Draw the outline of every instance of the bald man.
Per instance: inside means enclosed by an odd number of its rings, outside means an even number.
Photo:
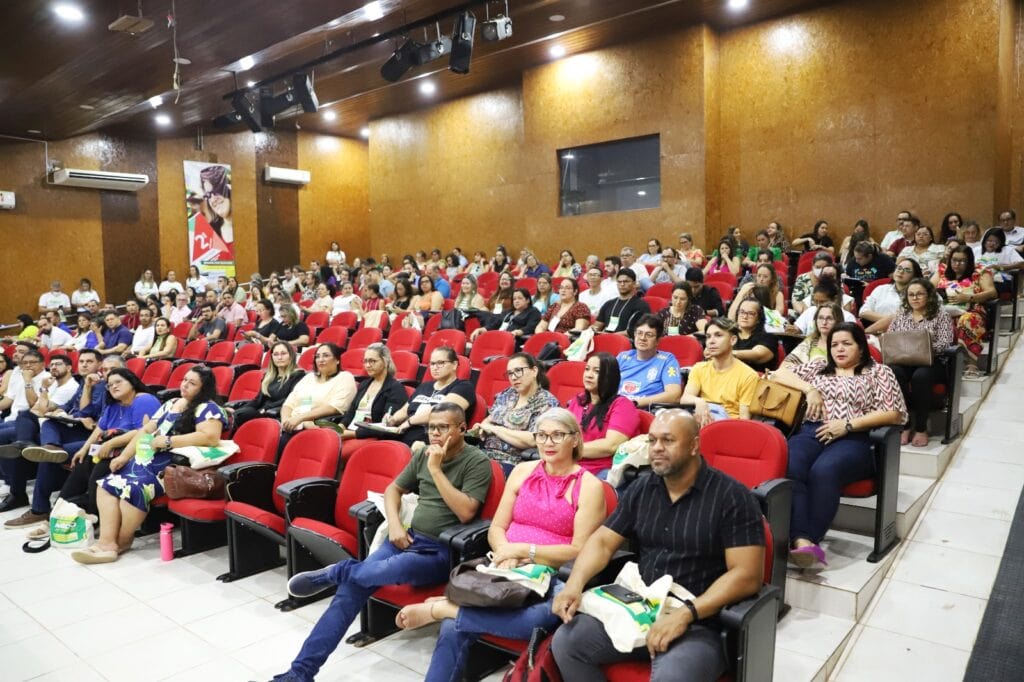
[[[642,475],[626,491],[612,515],[583,546],[563,591],[553,600],[553,611],[567,624],[556,631],[552,649],[565,682],[589,682],[606,679],[599,666],[624,660],[647,659],[652,661],[651,681],[715,681],[726,669],[718,628],[708,619],[724,607],[757,593],[763,581],[764,541],[762,518],[756,500],[746,487],[704,463],[699,447],[698,425],[691,415],[680,409],[660,412],[649,429],[650,473]],[[637,550],[640,575],[647,585],[666,574],[697,597],[659,619],[648,632],[646,645],[625,653],[616,651],[600,620],[577,612],[586,583],[606,566],[614,553],[629,538]]]

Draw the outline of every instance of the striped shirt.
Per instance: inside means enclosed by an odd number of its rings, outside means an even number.
[[[604,525],[616,533],[633,541],[633,548],[637,551],[640,574],[646,584],[650,584],[665,574],[672,575],[674,581],[697,596],[703,594],[711,584],[727,571],[725,552],[727,548],[763,545],[765,541],[762,516],[755,498],[745,486],[723,473],[710,467],[703,460],[692,488],[673,503],[662,479],[652,473],[641,475],[625,492],[614,511]]]

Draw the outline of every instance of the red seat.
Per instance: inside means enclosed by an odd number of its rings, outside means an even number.
[[[193,324],[187,321],[182,321],[175,325],[172,330],[172,334],[177,337],[182,341],[186,340]]]
[[[356,328],[360,322],[358,316],[355,312],[349,311],[345,311],[337,314],[330,321],[330,326],[338,326],[347,328],[351,330]]]
[[[671,282],[664,282],[662,283],[654,284],[645,292],[645,296],[654,296],[667,299],[670,299],[675,284]]]
[[[488,299],[497,289],[500,276],[497,272],[483,272],[477,278],[477,282],[478,292],[484,299]]]
[[[716,282],[722,282],[728,284],[731,289],[735,289],[738,285],[737,277],[730,272],[716,272],[708,274],[705,278],[705,283]]]
[[[307,314],[304,321],[311,330],[314,328],[321,329],[328,326],[330,319],[329,314],[324,311],[315,311]]]
[[[899,439],[901,428],[897,426],[887,426],[872,430],[870,435],[875,466],[875,474],[874,478],[857,481],[844,486],[842,496],[859,498],[875,496],[875,519],[873,537],[873,550],[868,556],[868,561],[872,563],[878,562],[892,550],[900,540],[897,534],[897,499],[898,493],[900,449]]]
[[[381,342],[383,338],[383,333],[380,328],[372,327],[357,329],[352,335],[347,346],[349,350],[358,349],[364,349],[372,344]]]
[[[465,356],[466,340],[466,336],[463,331],[454,329],[438,330],[430,335],[427,339],[421,358],[423,364],[429,363],[431,353],[438,347],[448,347],[453,349],[459,356]]]
[[[217,580],[229,582],[281,565],[278,547],[285,545],[285,501],[280,488],[288,482],[307,477],[336,477],[340,451],[340,437],[335,431],[328,429],[307,429],[299,432],[289,440],[276,467],[269,463],[247,464],[235,472],[227,486],[231,501],[224,507],[227,520],[230,569]]]
[[[598,352],[606,352],[616,356],[620,353],[631,349],[632,345],[630,341],[627,337],[617,334],[607,333],[599,333],[594,336],[593,348],[588,355],[588,358]]]
[[[391,330],[388,337],[386,345],[393,354],[397,351],[407,351],[418,354],[422,345],[422,332],[416,329],[400,327],[396,324]]]
[[[648,294],[644,296],[644,300],[648,303],[651,313],[656,313],[665,308],[670,303],[669,299],[657,296],[652,296]]]
[[[865,285],[862,295],[862,301],[866,301],[869,295],[878,287],[892,282],[891,278],[879,278]]]
[[[138,377],[141,377],[145,371],[146,367],[146,360],[143,358],[131,358],[125,362],[125,367]]]
[[[556,342],[561,350],[563,351],[572,343],[566,334],[549,331],[532,334],[523,345],[522,350],[527,353],[536,357],[546,344],[550,342]]]
[[[359,323],[359,329],[377,329],[381,331],[382,335],[388,331],[390,324],[390,317],[384,313],[380,315],[364,316]],[[373,325],[368,324],[370,320],[374,321]]]
[[[735,287],[724,282],[720,281],[713,281],[709,282],[705,282],[703,286],[711,287],[717,289],[724,304],[727,304],[732,301],[734,294]]]
[[[432,335],[439,330],[441,319],[441,315],[435,314],[429,317],[426,321],[422,332],[425,339],[429,339],[431,335]]]
[[[297,361],[298,366],[307,372],[312,372],[315,365],[315,354],[318,347],[314,345],[307,348],[302,352]],[[264,368],[268,367],[270,353],[267,353],[264,358],[265,362]]]
[[[476,390],[482,402],[488,407],[492,405],[497,394],[509,387],[510,383],[506,375],[508,357],[503,357],[485,365],[478,376],[476,384]]]
[[[141,382],[148,386],[159,389],[163,389],[167,387],[172,368],[172,363],[168,360],[157,360],[150,363],[140,377]]]
[[[182,549],[176,551],[175,556],[185,556],[224,545],[227,541],[224,522],[226,501],[222,499],[211,500],[184,498],[168,501],[168,509],[181,518]],[[240,450],[221,466],[225,466],[248,462],[273,463],[276,456],[280,432],[280,423],[272,418],[257,418],[243,424],[234,434],[232,440],[239,446]]]
[[[485,365],[487,359],[493,357],[507,357],[515,353],[515,336],[508,331],[490,330],[482,333],[475,339],[469,357],[471,370],[481,370]]]
[[[515,288],[526,288],[532,297],[536,294],[537,286],[537,279],[532,277],[524,277],[517,280],[514,285]]]
[[[235,354],[235,344],[231,341],[222,341],[214,344],[209,350],[204,361],[207,365],[222,364],[231,364]]]
[[[231,390],[234,379],[234,369],[229,366],[216,366],[211,369],[214,376],[216,388],[216,392],[219,398],[224,399],[228,396]]]
[[[228,397],[228,402],[250,400],[256,397],[260,390],[263,377],[263,372],[259,369],[254,369],[245,372],[235,380]]]
[[[420,367],[418,356],[412,352],[403,350],[391,351],[391,356],[396,368],[395,377],[398,381],[405,383],[410,382],[414,383],[418,380]]]
[[[363,364],[364,348],[356,348],[345,351],[341,354],[340,361],[340,370],[350,372],[355,378],[365,377],[366,373]]]
[[[349,328],[341,326],[330,326],[321,330],[316,339],[316,343],[321,344],[331,342],[344,349],[348,340]]]
[[[583,380],[583,374],[585,367],[585,362],[575,361],[567,361],[556,364],[548,371],[547,375],[550,382],[550,391],[558,400],[560,405],[565,405],[575,396],[584,391]]]
[[[184,360],[202,361],[205,359],[208,349],[208,343],[205,339],[199,338],[187,344],[182,352],[180,358]]]
[[[636,410],[639,417],[639,421],[636,433],[633,435],[638,435],[647,434],[655,417],[654,414],[645,410]]]
[[[472,415],[467,415],[468,428],[472,428],[487,418],[488,408],[480,393],[476,393],[476,397]]]
[[[248,366],[254,368],[259,367],[263,356],[264,350],[261,344],[257,343],[249,343],[239,346],[230,364],[235,367],[243,367]]]
[[[658,342],[658,350],[668,352],[675,356],[680,367],[690,367],[703,360],[704,349],[698,340],[692,336],[686,335],[663,336]]]

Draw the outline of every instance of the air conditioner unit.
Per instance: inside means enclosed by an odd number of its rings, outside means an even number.
[[[149,175],[64,168],[53,171],[52,184],[119,191],[138,191],[149,183]]]
[[[279,167],[267,166],[264,170],[264,182],[277,182],[298,185],[305,185],[309,183],[311,179],[311,175],[309,171]]]

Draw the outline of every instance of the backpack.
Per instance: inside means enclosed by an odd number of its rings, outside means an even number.
[[[536,356],[536,361],[541,362],[550,361],[562,358],[562,351],[557,341],[551,341],[546,343],[539,351]]]
[[[449,310],[445,310],[440,313],[441,319],[438,329],[441,330],[452,329],[465,330],[465,323],[464,314],[462,310],[455,308]]]
[[[541,628],[535,628],[532,634],[527,647],[514,663],[512,668],[505,675],[502,682],[562,682],[562,678],[551,650],[552,634]]]

